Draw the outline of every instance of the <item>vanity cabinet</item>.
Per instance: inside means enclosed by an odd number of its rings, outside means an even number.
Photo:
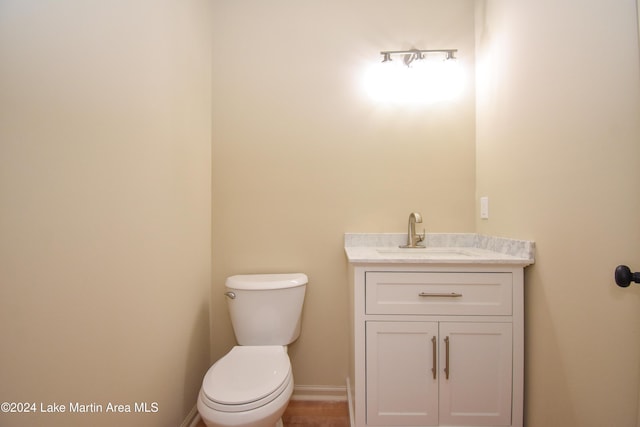
[[[379,322],[373,321],[366,324],[366,364],[367,425],[377,426],[500,425],[510,425],[511,418],[512,365],[511,344],[511,323],[425,322]]]
[[[523,407],[523,266],[479,265],[429,265],[397,264],[350,264],[351,330],[351,360],[348,387],[354,427],[379,426],[498,426],[521,427]]]

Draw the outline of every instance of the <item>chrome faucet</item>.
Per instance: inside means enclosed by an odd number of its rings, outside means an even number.
[[[416,234],[415,229],[415,223],[422,223],[422,218],[420,213],[416,212],[412,212],[409,216],[408,225],[408,236],[406,245],[401,245],[400,248],[421,248],[425,245],[419,243],[424,241],[426,234],[424,230],[422,235]]]

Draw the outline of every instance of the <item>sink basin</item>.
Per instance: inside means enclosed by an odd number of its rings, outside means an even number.
[[[472,254],[462,249],[456,248],[444,248],[440,247],[420,248],[395,248],[381,248],[375,249],[379,254],[389,256],[396,256],[404,258],[422,258],[467,257],[473,256]]]

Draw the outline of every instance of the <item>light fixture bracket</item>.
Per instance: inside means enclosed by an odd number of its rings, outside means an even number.
[[[441,53],[445,55],[445,60],[456,60],[455,54],[458,49],[412,49],[410,50],[384,51],[379,52],[383,57],[383,62],[387,62],[392,61],[392,55],[402,55],[403,63],[408,67],[416,60],[421,60],[425,58],[425,54]]]

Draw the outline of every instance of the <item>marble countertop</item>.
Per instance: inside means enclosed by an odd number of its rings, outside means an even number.
[[[403,263],[426,264],[502,264],[526,266],[535,263],[535,243],[531,241],[520,240],[467,233],[427,233],[425,240],[425,248],[417,249],[402,249],[398,246],[406,244],[407,238],[406,233],[379,233],[375,234],[355,233],[345,233],[345,252],[350,263]]]

